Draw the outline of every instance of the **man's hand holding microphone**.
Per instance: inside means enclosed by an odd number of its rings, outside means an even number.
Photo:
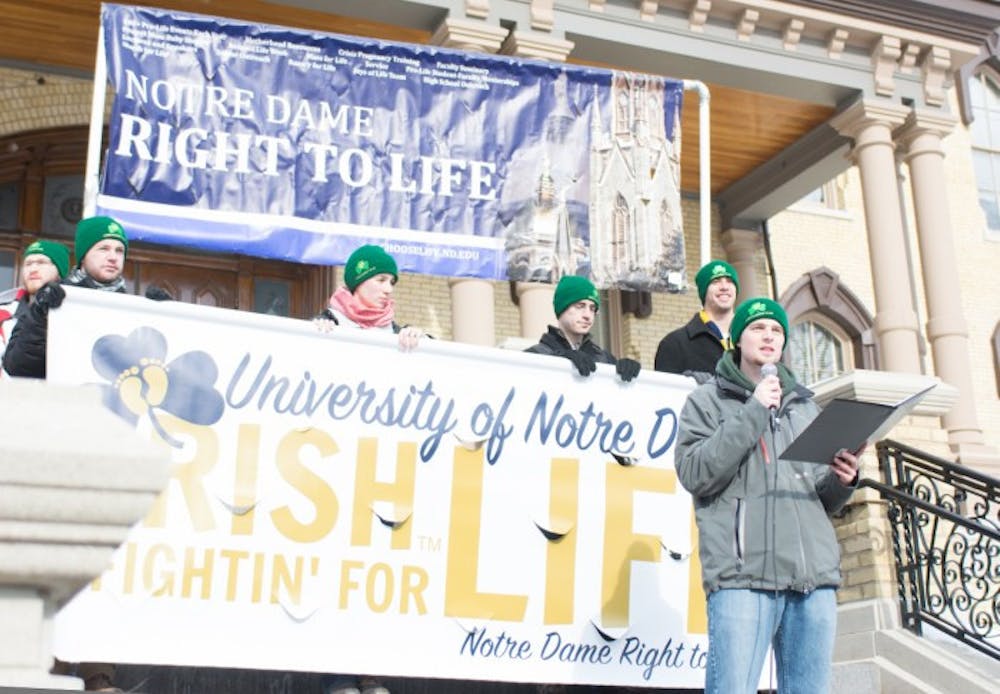
[[[777,368],[775,364],[769,362],[761,367],[761,378],[754,391],[753,396],[762,404],[769,409],[771,430],[773,431],[778,427],[777,410],[781,402],[781,384],[777,374]]]

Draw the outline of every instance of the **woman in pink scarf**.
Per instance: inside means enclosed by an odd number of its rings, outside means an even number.
[[[344,269],[344,286],[339,287],[330,298],[328,305],[317,319],[317,323],[323,332],[331,330],[333,325],[366,329],[390,330],[398,334],[400,350],[408,351],[416,347],[423,332],[415,328],[398,326],[394,321],[395,304],[392,296],[398,277],[397,266],[394,259],[381,247],[373,245],[364,245],[355,250],[348,259]],[[325,675],[322,680],[323,694],[389,694],[389,690],[374,678],[365,676],[337,675]]]
[[[367,329],[374,328],[393,331],[399,335],[399,348],[404,351],[412,350],[418,343],[424,332],[412,327],[401,327],[394,322],[395,303],[392,296],[398,277],[397,266],[394,259],[380,246],[364,245],[355,250],[348,259],[344,269],[345,285],[338,288],[330,298],[328,305],[318,318],[322,330],[329,330],[330,324]]]

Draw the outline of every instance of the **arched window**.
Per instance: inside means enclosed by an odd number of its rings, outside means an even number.
[[[788,314],[790,330],[785,351],[785,361],[803,383],[810,384],[855,368],[878,369],[878,355],[873,333],[873,318],[849,288],[841,284],[837,274],[823,266],[804,275],[789,287],[781,297],[781,302]]]
[[[990,76],[984,73],[969,80],[969,93],[974,119],[971,126],[974,165],[980,204],[985,214],[988,229],[1000,235],[1000,88]]]
[[[786,362],[802,383],[812,384],[838,375],[852,368],[849,357],[850,351],[845,349],[846,336],[837,335],[838,331],[825,326],[821,320],[806,320],[791,325],[785,349]]]

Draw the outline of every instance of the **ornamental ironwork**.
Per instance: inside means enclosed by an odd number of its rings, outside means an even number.
[[[864,479],[861,484],[876,489],[887,503],[902,622],[905,627],[920,635],[924,625],[929,625],[996,659],[1000,659],[1000,480],[890,440],[878,443],[877,451],[884,483]]]

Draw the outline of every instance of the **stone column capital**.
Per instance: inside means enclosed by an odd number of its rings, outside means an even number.
[[[937,152],[943,156],[943,152],[940,148],[940,140],[951,132],[959,120],[954,116],[948,113],[923,110],[914,110],[907,117],[905,122],[894,132],[894,137],[904,150],[909,150],[909,154],[915,154],[916,142],[919,138],[929,135],[935,139]]]
[[[508,30],[480,20],[447,17],[437,28],[431,38],[430,43],[434,45],[490,53],[495,53],[499,50],[508,34]]]
[[[857,101],[845,110],[833,116],[828,123],[841,135],[857,140],[864,131],[872,126],[879,125],[885,126],[890,132],[905,122],[911,109],[892,103],[861,99]]]
[[[732,227],[722,232],[720,239],[727,256],[731,258],[755,253],[763,247],[763,240],[762,235],[759,230],[745,229],[736,227]]]
[[[518,299],[519,300],[528,294],[538,291],[554,291],[555,286],[553,284],[544,282],[522,281],[517,281],[515,284],[515,292]]]
[[[575,45],[572,41],[548,35],[514,30],[508,35],[500,50],[501,54],[561,62],[565,61]]]

